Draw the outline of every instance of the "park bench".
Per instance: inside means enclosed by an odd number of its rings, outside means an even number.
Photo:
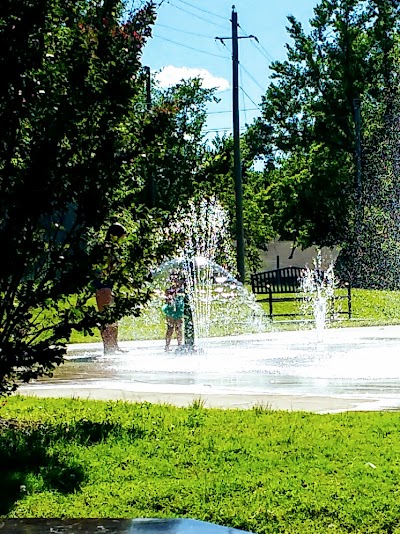
[[[305,269],[301,267],[286,267],[268,271],[253,273],[251,276],[251,282],[252,290],[255,295],[266,296],[258,299],[258,302],[269,301],[269,316],[272,322],[274,317],[293,316],[298,316],[300,313],[274,313],[274,303],[296,301],[302,301],[304,297],[300,294],[301,286],[301,282]],[[349,283],[345,282],[339,282],[337,288],[346,288],[346,294],[334,295],[333,301],[347,299],[347,310],[336,310],[332,301],[332,309],[335,309],[335,314],[346,314],[350,320],[352,314],[351,287]],[[316,273],[323,279],[325,271],[321,270]]]

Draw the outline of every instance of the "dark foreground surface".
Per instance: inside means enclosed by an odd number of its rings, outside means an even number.
[[[183,534],[237,534],[244,533],[244,531],[195,520],[189,519],[85,519],[70,520],[50,519],[18,519],[0,520],[0,530],[1,534],[40,534],[44,533],[59,534],[73,534],[77,533],[82,534]]]

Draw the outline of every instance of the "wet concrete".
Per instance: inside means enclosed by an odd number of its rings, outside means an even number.
[[[338,328],[325,331],[322,337],[311,331],[274,332],[228,338],[213,338],[199,344],[199,351],[194,353],[174,352],[164,353],[162,340],[120,343],[127,353],[103,356],[101,344],[71,345],[68,351],[67,362],[56,371],[53,378],[41,380],[20,388],[19,393],[43,396],[67,396],[138,401],[163,402],[180,405],[186,405],[201,397],[208,407],[245,408],[261,404],[277,409],[304,410],[320,412],[364,409],[400,409],[400,327],[371,327],[366,328]]]

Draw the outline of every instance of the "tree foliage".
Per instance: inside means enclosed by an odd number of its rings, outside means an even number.
[[[399,143],[400,97],[398,88],[394,88],[391,94],[387,94],[380,107],[383,112],[382,116],[375,123],[375,128],[370,127],[369,135],[365,142],[363,154],[364,163],[363,174],[363,180],[364,188],[355,238],[353,243],[345,249],[344,253],[351,256],[347,262],[354,285],[359,287],[375,289],[399,289],[400,281],[398,276],[400,265],[400,220],[399,215],[400,193],[399,175],[400,171],[400,147]]]
[[[0,393],[12,390],[20,380],[27,380],[49,371],[62,360],[71,331],[75,328],[90,332],[94,326],[127,313],[137,313],[149,296],[148,280],[149,270],[174,244],[163,239],[163,220],[152,215],[142,201],[147,178],[142,171],[142,155],[156,138],[162,125],[154,124],[150,133],[144,136],[143,114],[136,113],[136,103],[142,98],[141,51],[155,17],[155,6],[151,2],[131,13],[126,13],[123,3],[118,0],[5,0],[0,7],[0,45],[1,49],[0,110],[1,129],[0,136],[0,245],[2,255],[0,270]],[[113,276],[116,305],[106,314],[99,314],[90,301],[93,290],[92,281],[105,264],[109,252],[102,239],[104,231],[112,220],[121,220],[129,229],[128,239],[113,254],[118,256]]]
[[[152,141],[149,145],[143,165],[146,173],[153,176],[156,183],[155,201],[158,208],[171,212],[176,211],[179,205],[184,204],[190,200],[195,194],[198,177],[206,152],[206,144],[203,132],[206,120],[206,104],[214,99],[214,90],[203,87],[200,79],[194,78],[189,80],[184,80],[173,86],[163,90],[154,85],[153,90],[151,110],[145,123],[143,132],[144,138],[151,137]]]
[[[282,206],[276,221],[276,231],[287,238],[289,234],[302,245],[316,244],[329,245],[342,242],[348,238],[348,225],[353,213],[355,172],[354,150],[355,144],[354,107],[355,99],[361,99],[365,115],[383,102],[383,95],[396,84],[395,63],[398,52],[399,0],[322,0],[314,10],[314,17],[310,20],[311,30],[308,35],[294,16],[289,16],[288,33],[292,44],[287,45],[287,60],[272,63],[273,80],[264,95],[262,121],[264,146],[269,146],[268,161],[273,160],[278,170],[270,174],[270,204]]]

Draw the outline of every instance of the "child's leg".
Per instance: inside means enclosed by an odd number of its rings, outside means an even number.
[[[178,319],[177,318],[175,327],[176,331],[176,334],[177,338],[178,346],[182,344],[183,334],[183,319]]]
[[[119,350],[118,343],[118,323],[113,323],[104,326],[100,329],[101,335],[103,341],[104,351],[105,354],[110,354],[114,353]],[[96,300],[99,311],[102,312],[107,306],[111,306],[114,302],[114,300],[111,288],[105,287],[96,291]]]
[[[165,340],[166,342],[165,350],[169,350],[169,348],[171,341],[172,336],[174,329],[173,319],[167,318],[167,328]]]
[[[116,323],[107,325],[101,329],[101,336],[103,341],[104,349],[104,354],[113,354],[119,350],[118,343],[118,324]]]

